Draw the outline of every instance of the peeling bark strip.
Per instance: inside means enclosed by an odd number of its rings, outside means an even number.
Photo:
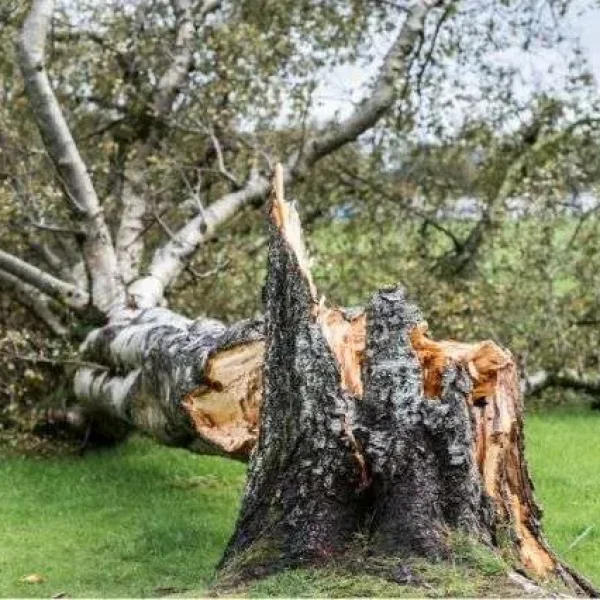
[[[223,566],[238,563],[250,574],[306,561],[320,561],[343,553],[358,533],[367,534],[373,550],[388,554],[440,557],[451,554],[447,532],[459,530],[491,547],[511,548],[518,563],[537,577],[557,576],[576,593],[594,594],[593,588],[559,561],[543,538],[523,451],[522,408],[516,368],[510,354],[491,342],[471,344],[433,341],[426,336],[426,325],[417,309],[407,303],[400,288],[379,291],[362,314],[349,316],[343,311],[328,309],[319,298],[311,277],[297,212],[283,197],[281,172],[277,170],[270,210],[271,228],[266,295],[266,338],[263,400],[259,440],[251,459],[249,477],[238,522],[223,559]]]

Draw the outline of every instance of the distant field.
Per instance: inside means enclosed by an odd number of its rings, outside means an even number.
[[[70,596],[152,596],[202,590],[208,583],[233,526],[244,478],[244,465],[211,457],[196,457],[183,451],[164,448],[137,437],[119,449],[90,454],[84,458],[39,459],[7,457],[0,460],[0,597],[49,596],[62,592]],[[538,494],[546,511],[545,528],[551,542],[561,555],[600,585],[600,413],[587,411],[533,415],[528,418],[527,449]],[[26,583],[19,580],[34,573],[43,576],[43,583]],[[588,534],[569,550],[569,546],[587,529]]]

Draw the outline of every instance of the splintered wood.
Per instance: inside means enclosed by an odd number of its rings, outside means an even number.
[[[324,299],[318,299],[318,293],[310,271],[310,262],[304,241],[299,216],[293,203],[287,202],[284,197],[283,168],[278,164],[275,169],[275,174],[271,197],[270,218],[289,247],[308,286],[313,304],[311,313],[316,322],[320,325],[330,348],[334,355],[339,366],[342,387],[353,395],[361,396],[363,391],[361,376],[361,364],[365,346],[366,317],[363,313],[349,318],[342,309],[326,307]]]
[[[287,243],[296,259],[299,268],[309,287],[313,301],[317,303],[317,291],[312,279],[309,260],[304,241],[300,219],[294,204],[286,201],[284,197],[284,176],[282,164],[276,164],[270,202],[270,219],[277,228],[281,236]]]
[[[443,374],[450,362],[467,366],[473,385],[471,396],[475,403],[480,399],[492,396],[496,388],[498,371],[512,364],[512,357],[493,342],[488,341],[472,344],[462,343],[451,340],[443,341],[435,341],[426,336],[427,326],[424,322],[413,329],[411,336],[411,344],[419,359],[422,367],[424,392],[427,397],[434,398],[440,395]]]
[[[216,353],[209,359],[204,372],[204,384],[195,389],[184,398],[183,404],[198,431],[216,446],[230,455],[242,458],[247,456],[256,442],[258,431],[260,405],[262,400],[262,370],[264,359],[264,342],[251,342],[233,347]]]
[[[521,561],[524,566],[539,575],[546,575],[557,567],[557,560],[546,546],[540,534],[537,520],[539,511],[535,505],[523,455],[521,400],[517,369],[510,353],[490,341],[468,344],[451,341],[437,341],[427,338],[427,324],[422,324],[414,328],[411,337],[411,342],[422,366],[424,394],[430,398],[440,397],[443,374],[451,364],[460,365],[467,369],[472,382],[470,402],[475,424],[474,439],[474,453],[486,492],[493,499],[501,521],[512,527],[517,537],[517,543]]]
[[[356,397],[362,397],[363,391],[363,385],[361,375],[361,370],[366,341],[366,315],[362,313],[349,318],[344,312],[338,309],[330,309],[322,307],[319,313],[318,318],[329,346],[333,353],[339,366],[341,383],[341,387]]]

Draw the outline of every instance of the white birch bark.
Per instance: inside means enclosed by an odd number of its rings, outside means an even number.
[[[82,290],[71,284],[53,276],[19,258],[4,251],[0,250],[0,268],[14,277],[18,278],[23,282],[43,292],[56,299],[66,306],[76,309],[83,309],[89,303],[89,297],[86,291]]]
[[[20,278],[0,269],[0,283],[6,288],[12,291],[13,295],[17,302],[26,308],[33,311],[52,333],[58,336],[64,336],[68,334],[68,329],[61,321],[58,315],[54,312],[50,306],[50,298],[41,292],[37,288],[23,282]]]
[[[110,232],[107,226],[102,209],[86,166],[78,150],[52,88],[45,66],[45,46],[54,8],[54,0],[34,0],[30,11],[24,23],[18,46],[20,64],[25,83],[25,88],[46,148],[59,173],[66,197],[73,214],[84,222],[86,236],[83,251],[91,281],[91,302],[100,310],[105,313],[122,308],[126,302],[124,286],[118,272],[117,262]]]

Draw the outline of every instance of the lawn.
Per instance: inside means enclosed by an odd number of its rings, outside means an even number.
[[[164,448],[136,437],[118,449],[88,454],[83,458],[37,459],[7,456],[0,463],[0,596],[50,596],[62,592],[70,596],[148,596],[199,591],[207,585],[233,526],[244,477],[244,465],[212,457],[197,457],[183,451]],[[545,526],[549,539],[561,555],[600,585],[600,414],[587,411],[530,415],[528,419],[528,453],[539,497],[546,510]],[[42,583],[22,583],[21,578],[37,573],[43,577]],[[568,549],[585,530],[589,533]]]
[[[555,411],[550,413],[529,416],[527,420],[527,453],[536,489],[536,495],[544,510],[544,527],[548,538],[554,548],[563,559],[579,569],[600,587],[600,412],[583,409],[576,412]],[[578,542],[577,537],[585,534]]]
[[[245,465],[212,457],[197,457],[185,451],[165,448],[137,437],[115,451],[102,451],[82,458],[42,459],[7,458],[0,462],[0,596],[49,596],[62,592],[72,596],[154,596],[191,588],[199,589],[208,581],[232,530],[244,478]],[[20,578],[31,574],[43,575],[45,582],[38,584],[19,583]]]

